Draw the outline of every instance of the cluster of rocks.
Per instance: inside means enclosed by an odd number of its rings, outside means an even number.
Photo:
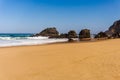
[[[106,39],[107,37],[107,39],[116,38],[120,38],[120,20],[116,21],[115,21],[111,27],[110,25],[110,27],[107,31],[103,32],[99,32],[95,37],[96,38],[102,38]]]
[[[110,25],[110,28],[105,32],[109,37],[116,38],[120,38],[120,20],[116,21],[115,21],[111,27]]]
[[[59,34],[58,30],[54,27],[52,28],[47,28],[42,31],[41,32],[34,35],[32,36],[45,36],[51,38],[78,38],[77,33],[73,30],[72,30],[67,33],[63,33],[59,35]]]
[[[47,28],[40,32],[40,33],[33,35],[34,36],[46,36],[50,38],[69,38],[67,39],[71,42],[74,41],[73,38],[79,38],[81,40],[91,40],[91,34],[89,29],[85,29],[81,30],[79,34],[75,33],[77,32],[73,30],[71,30],[67,33],[63,33],[59,34],[58,30],[54,27],[52,28]],[[111,38],[120,38],[120,20],[119,20],[115,22],[114,23],[111,27],[110,25],[110,27],[107,31],[103,32],[98,32],[100,33],[96,34],[94,38],[98,38],[96,39],[102,38],[106,38],[104,39]]]
[[[95,34],[95,38],[108,38],[108,35],[104,32],[99,32],[96,36]]]
[[[68,38],[70,42],[74,40],[71,38],[78,38],[82,40],[84,38],[89,38],[90,40],[90,30],[86,29],[81,30],[78,36],[76,32],[77,31],[71,30],[67,33],[65,33],[59,34],[58,30],[54,27],[52,28],[47,28],[40,32],[40,33],[33,35],[34,36],[46,36],[50,38]]]

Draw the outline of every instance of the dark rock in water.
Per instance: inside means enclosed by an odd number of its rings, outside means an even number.
[[[106,33],[104,32],[99,32],[96,36],[95,34],[95,38],[107,38],[108,37]]]
[[[77,33],[73,30],[69,31],[68,33],[69,34],[65,33],[60,34],[58,38],[78,38]]]
[[[68,38],[68,34],[66,33],[62,34],[64,33],[60,34],[59,38]]]
[[[76,41],[71,38],[70,39],[69,37],[68,42],[74,42]]]
[[[78,38],[77,33],[73,30],[72,30],[68,32],[68,38]]]
[[[82,39],[86,38],[90,39],[91,35],[90,37],[90,30],[88,29],[84,29],[80,31],[79,35],[79,39]]]
[[[119,20],[115,22],[114,22],[112,26],[110,26],[110,28],[106,31],[105,32],[108,36],[115,37],[113,38],[119,37],[120,33],[120,20]]]
[[[57,31],[55,27],[51,28],[47,28],[40,32],[40,33],[33,35],[34,36],[46,36],[51,38],[55,38],[59,36],[59,32]]]

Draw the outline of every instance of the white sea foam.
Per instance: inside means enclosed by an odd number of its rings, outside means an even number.
[[[41,37],[0,37],[0,40],[14,40],[27,39],[35,40],[38,39],[48,39],[48,37],[43,37],[39,36]]]
[[[59,42],[65,42],[68,40],[66,39],[50,39],[47,37],[0,37],[0,47],[4,47],[17,46],[30,45],[34,45],[45,44]]]

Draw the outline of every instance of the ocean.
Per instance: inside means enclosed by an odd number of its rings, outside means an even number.
[[[18,46],[33,45],[45,44],[52,43],[61,42],[65,42],[68,40],[66,39],[50,39],[47,37],[41,37],[43,36],[36,37],[32,37],[30,36],[34,34],[30,33],[0,33],[0,47],[5,47]]]

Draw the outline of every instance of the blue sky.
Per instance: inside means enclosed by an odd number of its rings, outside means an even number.
[[[72,29],[77,31],[78,32],[82,29],[86,28],[91,29],[92,34],[93,33],[96,33],[100,31],[104,31],[108,29],[108,27],[112,25],[114,21],[119,20],[120,18],[120,0],[0,0],[0,33],[35,33],[39,32],[45,28],[50,27],[55,27],[62,33],[67,32]]]

